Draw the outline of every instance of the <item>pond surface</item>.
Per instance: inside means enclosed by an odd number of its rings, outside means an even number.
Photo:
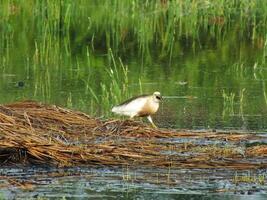
[[[121,5],[118,0],[113,4],[108,1],[98,1],[94,4],[87,1],[79,0],[62,3],[54,3],[42,1],[19,2],[3,1],[0,4],[2,11],[0,15],[0,104],[29,99],[58,105],[85,112],[100,118],[117,117],[110,113],[111,107],[133,95],[160,91],[165,98],[154,120],[158,127],[192,129],[252,130],[263,133],[267,132],[267,97],[266,93],[267,65],[265,61],[266,53],[266,19],[259,14],[265,7],[255,3],[258,16],[254,15],[249,3],[240,5],[237,10],[211,13],[219,4],[203,1],[199,8],[206,10],[207,14],[199,11],[195,16],[191,8],[176,16],[171,13],[171,4],[167,11],[164,1],[154,6],[125,0]],[[125,169],[109,168],[81,168],[65,169],[43,168],[0,168],[1,176],[34,183],[33,189],[25,190],[15,187],[3,187],[6,183],[3,178],[0,193],[4,198],[55,197],[90,198],[130,199],[266,199],[266,186],[255,183],[234,184],[232,180],[235,174],[266,175],[266,169],[256,171],[206,170],[178,170],[170,172],[145,169],[129,169],[130,180],[125,180]],[[164,173],[175,177],[175,184],[155,184],[149,177]],[[168,26],[171,16],[179,19],[172,30],[172,25]],[[152,30],[150,24],[152,20],[152,26],[157,28]],[[216,195],[221,192],[228,195]]]
[[[231,199],[266,199],[266,185],[259,183],[257,178],[265,173],[266,176],[266,170],[260,170],[236,171],[220,169],[214,170],[192,169],[194,170],[182,169],[173,170],[167,169],[145,169],[141,168],[137,169],[125,168],[67,168],[63,169],[47,168],[23,168],[1,168],[1,176],[8,176],[8,182],[12,185],[7,189],[1,189],[1,196],[8,199],[50,198],[56,198],[85,199],[89,198],[100,199],[104,198],[107,199],[218,199],[222,200]],[[255,182],[241,183],[234,183],[234,177],[244,177],[255,178]],[[7,181],[1,181],[2,188]]]
[[[159,127],[170,128],[207,129],[211,128],[222,129],[256,130],[265,132],[267,127],[267,104],[266,89],[267,67],[260,66],[254,70],[254,64],[257,60],[257,51],[251,55],[249,53],[251,46],[249,46],[241,52],[246,55],[241,64],[236,64],[240,58],[237,56],[230,57],[226,60],[222,60],[219,49],[200,49],[197,55],[191,51],[185,51],[182,56],[173,59],[171,64],[160,61],[156,58],[152,59],[151,63],[142,65],[137,57],[125,59],[124,63],[128,65],[129,84],[127,90],[134,95],[140,95],[139,80],[142,79],[142,89],[143,93],[152,93],[159,90],[166,97],[163,101],[158,112],[154,118]],[[33,71],[26,66],[20,64],[20,62],[12,63],[11,67],[6,69],[0,74],[1,78],[0,83],[0,102],[5,103],[28,99],[32,99],[75,109],[80,110],[98,117],[116,117],[110,113],[111,107],[117,103],[110,100],[108,105],[91,103],[93,97],[88,90],[88,84],[93,88],[98,98],[102,98],[102,92],[99,88],[102,83],[101,79],[107,79],[106,66],[105,62],[107,55],[96,55],[96,63],[88,72],[88,69],[72,69],[65,67],[52,66],[47,69],[37,69]],[[125,101],[128,97],[122,95],[121,99]],[[217,59],[211,61],[210,56]],[[80,65],[84,65],[82,61]]]

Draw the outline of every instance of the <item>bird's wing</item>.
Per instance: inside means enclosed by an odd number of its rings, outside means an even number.
[[[147,99],[148,98],[143,97],[139,97],[139,98],[134,99],[126,104],[124,104],[113,107],[112,112],[133,117],[134,116],[141,110],[146,103]]]

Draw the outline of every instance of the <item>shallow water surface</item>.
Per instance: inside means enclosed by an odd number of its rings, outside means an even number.
[[[174,170],[170,169],[154,169],[140,168],[136,169],[128,167],[118,168],[109,168],[105,167],[101,168],[60,168],[62,169],[37,167],[25,168],[2,168],[0,171],[2,177],[9,177],[5,180],[1,180],[2,189],[0,190],[2,197],[9,199],[32,198],[40,197],[41,198],[67,197],[71,199],[79,198],[118,199],[176,199],[218,199],[222,200],[229,199],[263,199],[267,197],[267,187],[259,182],[258,177],[266,175],[267,170],[255,170],[239,171],[219,169],[214,170],[192,169],[178,169]],[[241,177],[249,177],[256,180],[249,182],[235,182],[236,176]],[[2,187],[7,183],[9,187]]]

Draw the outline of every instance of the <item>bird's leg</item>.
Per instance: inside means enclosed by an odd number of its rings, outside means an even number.
[[[147,117],[147,118],[154,128],[158,128],[153,122],[153,121],[150,115],[148,116]]]

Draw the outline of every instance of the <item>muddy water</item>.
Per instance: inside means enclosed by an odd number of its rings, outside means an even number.
[[[191,170],[185,169],[179,169],[175,170],[171,169],[143,169],[145,168],[134,169],[129,167],[121,168],[67,168],[63,169],[49,168],[25,168],[5,168],[1,169],[1,177],[5,176],[9,178],[1,181],[1,193],[2,197],[10,199],[15,198],[34,198],[38,197],[49,198],[55,197],[82,198],[92,198],[123,199],[127,198],[132,199],[176,199],[179,197],[185,199],[197,199],[201,198],[210,199],[232,199],[235,194],[234,199],[246,199],[252,196],[255,199],[265,199],[267,195],[267,185],[262,183],[259,177],[266,175],[267,170],[257,170],[239,171],[219,169],[215,170],[211,170],[195,169]],[[238,177],[240,179],[251,178],[248,182],[237,181]],[[3,187],[6,183],[10,187]]]

